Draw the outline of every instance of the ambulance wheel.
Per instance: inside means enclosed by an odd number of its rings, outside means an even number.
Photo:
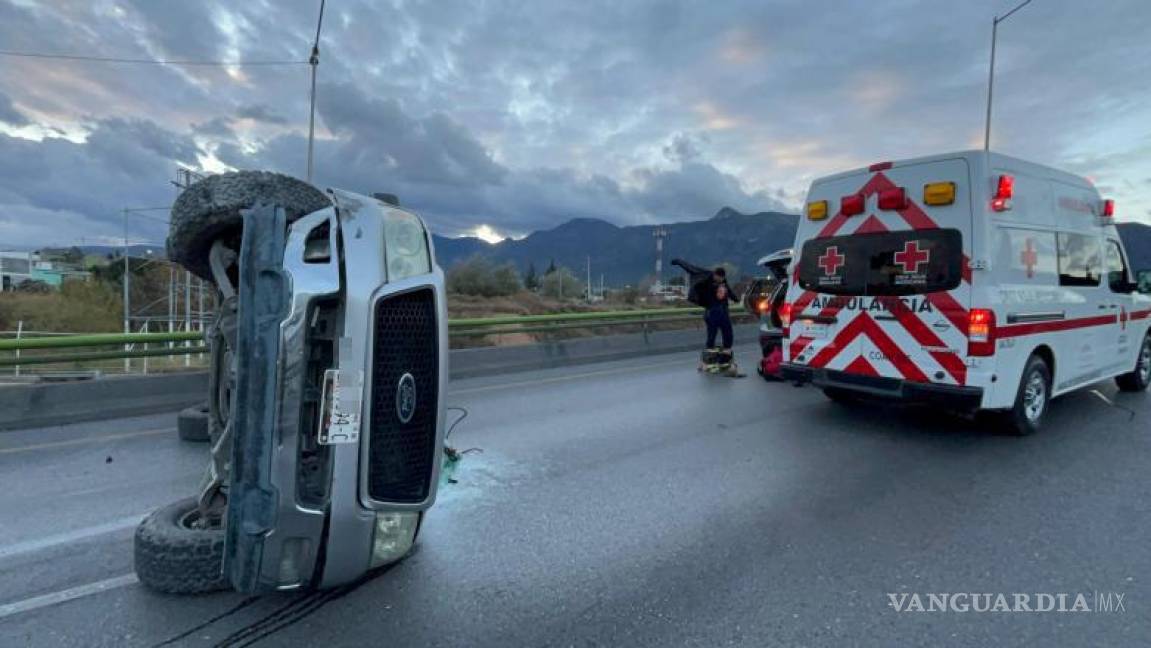
[[[1139,353],[1134,370],[1128,373],[1116,377],[1116,383],[1121,391],[1130,392],[1138,392],[1146,390],[1151,382],[1151,332],[1144,337]]]
[[[833,387],[827,387],[822,390],[826,397],[832,401],[840,405],[849,406],[857,405],[861,400],[859,395],[849,390]]]
[[[1032,355],[1027,362],[1020,381],[1014,406],[1007,413],[1006,423],[1009,431],[1021,436],[1032,434],[1040,429],[1048,409],[1051,397],[1051,373],[1046,361],[1037,355]]]

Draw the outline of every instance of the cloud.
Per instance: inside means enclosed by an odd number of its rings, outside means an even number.
[[[796,207],[814,177],[872,163],[980,145],[986,87],[988,21],[995,8],[983,3],[936,4],[886,0],[820,9],[798,0],[695,3],[666,0],[578,3],[381,2],[344,0],[329,4],[322,40],[315,154],[318,181],[359,191],[393,191],[447,233],[466,232],[481,224],[515,235],[577,216],[605,217],[621,224],[707,217],[725,205],[745,211]],[[230,68],[114,65],[5,58],[0,81],[0,173],[0,204],[41,208],[40,217],[74,212],[99,225],[121,207],[172,199],[168,178],[178,162],[268,168],[303,176],[308,118],[308,66]],[[1000,29],[992,145],[1000,151],[1089,175],[1115,190],[1126,214],[1142,216],[1151,208],[1151,159],[1143,137],[1151,116],[1151,85],[1130,82],[1148,76],[1145,47],[1143,0],[1116,0],[1080,12],[1067,0],[1029,4]],[[289,60],[306,59],[316,22],[314,2],[62,3],[0,3],[0,38],[8,49],[138,57]]]
[[[171,183],[177,161],[194,161],[202,152],[189,136],[173,133],[147,120],[100,120],[92,124],[86,141],[76,142],[60,137],[49,137],[36,141],[0,134],[0,214],[4,215],[3,242],[33,245],[63,244],[84,237],[94,240],[122,236],[122,209],[163,206],[171,203],[174,193]],[[166,216],[162,211],[131,217],[129,235],[133,240],[162,241],[167,228],[157,220]]]
[[[30,123],[26,116],[16,109],[8,95],[0,91],[0,121],[17,127],[26,125]]]
[[[244,119],[248,119],[259,122],[276,125],[284,125],[289,123],[287,119],[281,115],[275,112],[268,106],[261,104],[248,104],[238,108],[236,112],[236,117]]]

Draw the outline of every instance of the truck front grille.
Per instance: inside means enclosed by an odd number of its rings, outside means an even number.
[[[383,502],[419,503],[428,497],[435,460],[435,443],[437,422],[439,345],[434,292],[430,289],[420,289],[379,300],[375,308],[374,339],[370,413],[368,487],[370,499]],[[406,398],[414,395],[414,407]]]

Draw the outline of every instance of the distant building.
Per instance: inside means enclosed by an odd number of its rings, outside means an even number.
[[[676,301],[686,299],[687,295],[686,286],[681,284],[667,284],[657,281],[651,285],[649,292],[649,296],[663,301]]]
[[[39,254],[34,252],[12,251],[0,251],[0,291],[15,291],[19,285],[27,281],[38,281],[58,289],[66,280],[77,279],[88,280],[90,273],[50,261],[42,260]]]

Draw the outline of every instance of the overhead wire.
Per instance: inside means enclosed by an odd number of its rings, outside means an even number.
[[[236,61],[184,59],[156,59],[121,57],[109,57],[21,51],[7,50],[0,50],[0,56],[102,63],[190,66],[237,67],[268,66],[286,66],[305,65],[309,64],[309,60],[270,60]]]

